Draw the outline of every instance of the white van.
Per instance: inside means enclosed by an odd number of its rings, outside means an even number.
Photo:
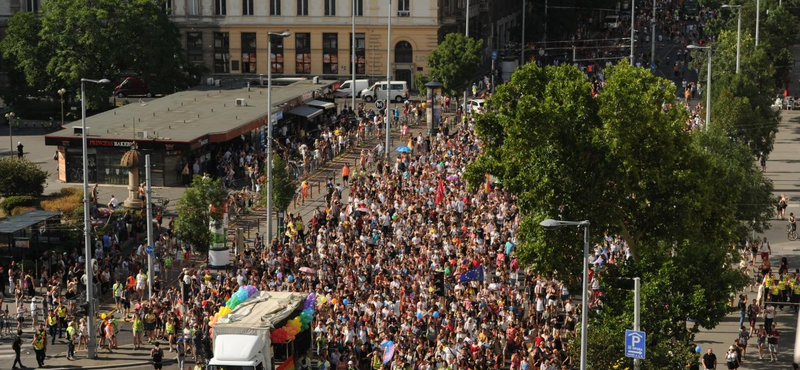
[[[615,29],[620,27],[620,17],[616,15],[609,15],[604,18],[604,22],[603,23],[606,28],[610,28]]]
[[[348,97],[351,96],[351,91],[356,91],[357,93],[356,97],[360,97],[361,91],[369,87],[369,83],[367,79],[356,79],[355,82],[355,88],[351,88],[353,80],[348,80],[343,82],[340,86],[338,91],[346,93]]]
[[[362,90],[360,96],[367,102],[372,102],[378,99],[386,99],[386,81],[376,83],[367,89]],[[409,95],[407,83],[406,81],[391,81],[390,90],[390,99],[398,102],[402,102],[408,99]]]

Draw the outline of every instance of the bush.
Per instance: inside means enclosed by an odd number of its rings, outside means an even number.
[[[27,206],[31,206],[35,203],[35,198],[31,196],[9,196],[0,202],[0,208],[7,214],[11,214],[13,209],[18,207]]]
[[[43,193],[48,174],[34,163],[24,159],[18,159],[15,157],[5,157],[0,159],[0,195],[4,196],[25,195],[38,196]]]
[[[47,199],[40,202],[40,206],[45,210],[50,211],[61,211],[65,215],[74,215],[79,206],[81,209],[81,218],[82,216],[82,211],[83,193],[79,189],[71,188],[64,188],[59,192],[51,194],[51,199]]]
[[[11,216],[15,216],[32,211],[36,209],[35,207],[25,206],[20,206],[12,209],[10,213]]]

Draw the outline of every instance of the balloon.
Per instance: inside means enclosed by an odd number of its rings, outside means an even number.
[[[445,274],[450,274],[450,270],[449,268],[445,268]]]
[[[416,315],[417,319],[421,319],[423,316],[424,315],[420,312],[419,311]]]
[[[435,318],[438,318],[439,316],[439,312],[437,311],[436,310],[433,314],[434,319]]]
[[[422,108],[426,108],[427,105],[426,102],[422,102]]]
[[[213,328],[212,328],[210,329],[209,330],[209,334],[213,336]]]
[[[289,282],[293,282],[294,278],[292,275],[289,275],[287,279]]]
[[[107,316],[104,312],[102,315],[101,313],[101,317],[104,321],[107,317]]]
[[[345,298],[343,301],[343,303],[344,305],[348,305],[349,304],[349,300]]]
[[[701,353],[702,349],[700,346],[697,346],[695,349],[696,353]]]
[[[334,298],[330,301],[335,305],[336,305],[338,301],[336,298]]]

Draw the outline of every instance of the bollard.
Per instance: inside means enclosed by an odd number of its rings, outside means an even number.
[[[248,225],[247,230],[248,239],[250,238],[251,222],[252,221],[248,221]]]

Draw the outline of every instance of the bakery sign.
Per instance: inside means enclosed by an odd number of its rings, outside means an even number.
[[[88,143],[89,146],[113,147],[131,147],[133,143],[132,141],[123,141],[103,140],[89,140]]]

